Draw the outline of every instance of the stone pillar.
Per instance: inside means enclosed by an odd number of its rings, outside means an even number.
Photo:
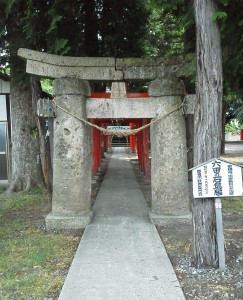
[[[151,174],[152,196],[152,201],[149,216],[152,223],[159,225],[170,219],[177,218],[190,217],[189,208],[188,180],[187,158],[185,121],[181,109],[151,125]],[[167,78],[154,80],[150,84],[149,91],[149,95],[155,97],[159,97],[163,108],[163,115],[178,107],[182,102],[183,92],[183,85],[175,79]]]
[[[52,206],[52,212],[46,218],[46,225],[48,229],[77,229],[82,228],[91,222],[92,217],[91,204],[91,161],[90,138],[90,127],[81,122],[71,115],[57,107],[56,112],[57,116],[54,120],[53,163],[53,183]],[[54,80],[54,91],[55,101],[62,107],[75,116],[86,119],[86,97],[90,95],[90,88],[88,82],[73,78],[61,78]]]

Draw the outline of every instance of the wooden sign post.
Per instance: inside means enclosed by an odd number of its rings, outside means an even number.
[[[217,239],[219,259],[219,269],[224,270],[225,268],[224,236],[223,230],[222,213],[222,207],[221,198],[224,197],[242,196],[243,192],[242,185],[242,177],[241,166],[236,165],[221,159],[215,158],[206,162],[191,169],[193,178],[193,194],[194,198],[214,198],[215,204],[216,225],[217,235]]]

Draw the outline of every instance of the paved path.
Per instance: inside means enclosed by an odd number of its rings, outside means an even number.
[[[231,156],[243,156],[243,141],[236,141],[231,142],[226,142],[225,145],[225,151],[226,155]]]
[[[167,254],[155,227],[148,221],[148,207],[136,179],[124,148],[115,148],[107,171],[96,200],[94,207],[95,216],[93,221],[85,230],[62,290],[60,295],[59,300],[180,300],[185,299]]]

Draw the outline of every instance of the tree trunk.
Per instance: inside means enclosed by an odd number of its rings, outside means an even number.
[[[29,78],[26,74],[25,68],[25,62],[19,59],[17,55],[17,52],[20,47],[28,47],[27,39],[22,29],[22,20],[26,7],[26,1],[20,0],[22,1],[14,1],[10,11],[6,20],[7,41],[10,53],[10,58],[9,62],[10,66],[10,79],[11,103],[12,147],[12,170],[12,174],[10,180],[10,185],[5,194],[9,194],[13,192],[28,191],[35,186],[43,185],[40,158],[38,136],[38,132],[32,108],[32,98],[31,87]]]
[[[186,125],[186,133],[187,145],[186,143],[187,149],[187,159],[188,169],[194,168],[193,167],[193,152],[194,144],[193,146],[194,140],[194,115],[188,115],[185,117]],[[192,172],[189,172],[188,175],[188,179],[191,183],[192,179]]]
[[[211,19],[216,10],[216,0],[194,0],[195,17],[196,25],[197,51],[197,87],[196,94],[197,96],[194,119],[195,128],[194,141],[194,166],[204,162],[212,158],[220,156],[222,132],[222,68],[221,53],[220,36],[218,24]],[[216,237],[214,199],[194,199],[193,204],[193,227],[194,231],[193,238],[195,267],[218,267],[218,258]]]
[[[42,171],[44,182],[49,192],[51,193],[52,189],[52,170],[51,159],[50,148],[49,137],[46,137],[46,126],[45,121],[43,118],[39,118],[37,115],[37,103],[40,98],[42,98],[42,92],[41,85],[39,80],[33,77],[31,77],[32,99],[32,107],[35,119],[36,124],[37,124],[39,143],[40,154],[40,158],[42,169]]]
[[[222,112],[222,134],[221,149],[221,153],[222,155],[225,154],[225,141],[226,143],[225,136],[225,131],[226,119],[226,115],[227,105],[226,101],[223,101]]]
[[[40,158],[38,137],[38,133],[32,109],[32,99],[30,86],[21,85],[12,79],[10,83],[11,91],[11,110],[12,132],[12,175],[10,181],[10,185],[5,194],[10,194],[13,192],[28,191],[33,187],[43,185]]]

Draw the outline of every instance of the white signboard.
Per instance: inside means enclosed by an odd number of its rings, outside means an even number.
[[[243,192],[242,185],[242,176],[241,167],[219,159],[213,159],[209,161],[192,169],[193,181],[193,192],[194,198],[211,198],[233,196],[242,196]]]
[[[107,129],[115,130],[119,131],[126,130],[130,130],[130,126],[107,126]]]

